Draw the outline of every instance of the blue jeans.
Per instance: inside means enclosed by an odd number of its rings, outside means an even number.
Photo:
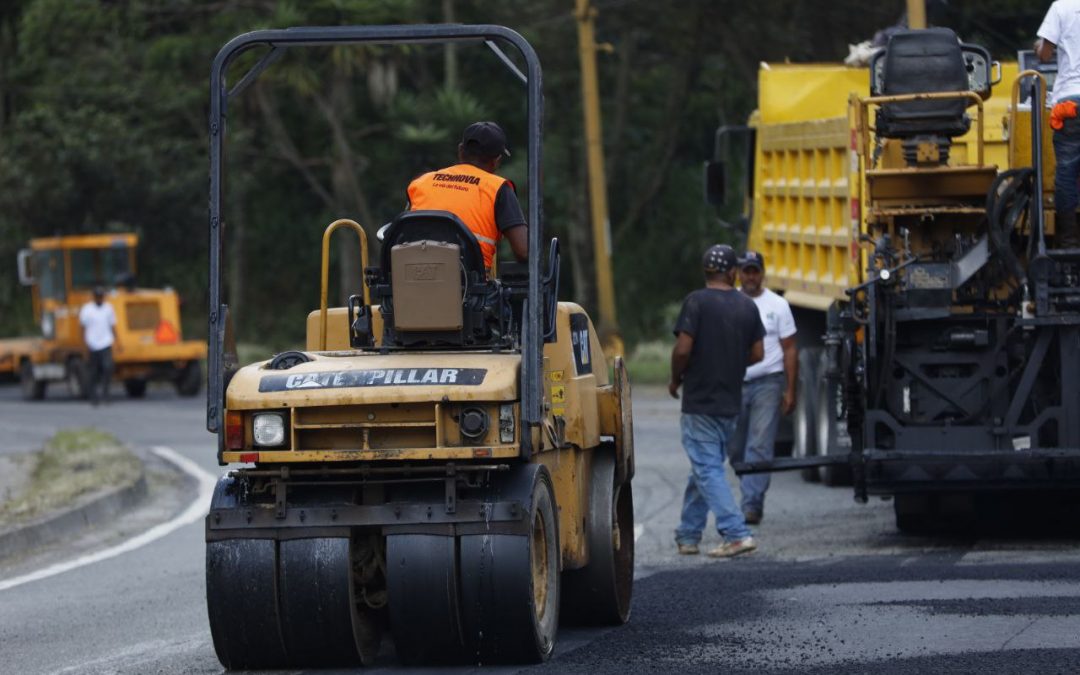
[[[677,544],[695,544],[700,542],[706,524],[709,511],[714,513],[718,533],[726,541],[736,541],[751,535],[725,477],[725,452],[728,438],[734,430],[736,418],[689,414],[682,414],[680,422],[683,445],[691,464],[691,471],[685,492],[680,525],[675,533]]]
[[[1080,203],[1080,192],[1078,192],[1078,179],[1080,179],[1080,117],[1064,120],[1063,128],[1053,132],[1053,144],[1056,161],[1056,167],[1054,193],[1055,212],[1075,211]],[[1062,100],[1072,100],[1080,103],[1080,97],[1072,97]]]
[[[773,460],[774,454],[774,442],[781,416],[780,408],[786,383],[786,375],[782,372],[764,376],[744,383],[742,391],[742,409],[738,418],[730,453],[732,462],[740,461],[753,462]],[[743,511],[763,513],[765,495],[770,483],[770,473],[746,474],[740,478]]]

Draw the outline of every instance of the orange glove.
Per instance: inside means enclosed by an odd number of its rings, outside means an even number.
[[[1050,122],[1050,126],[1055,130],[1061,130],[1066,119],[1076,118],[1078,114],[1077,103],[1072,100],[1067,100],[1054,105],[1051,111]]]

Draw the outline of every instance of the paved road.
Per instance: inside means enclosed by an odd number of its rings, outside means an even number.
[[[638,459],[635,490],[638,536],[638,567],[633,618],[623,629],[562,631],[557,656],[538,671],[594,673],[650,672],[665,669],[693,672],[1080,672],[1080,558],[1077,539],[1045,536],[912,538],[894,532],[890,503],[854,504],[848,490],[803,484],[795,473],[775,477],[764,523],[756,532],[763,549],[755,556],[724,562],[675,555],[671,539],[688,466],[677,441],[677,404],[660,390],[640,388],[635,401]],[[3,647],[2,671],[25,673],[212,673],[221,671],[212,650],[205,616],[202,528],[197,522],[129,553],[0,592],[0,643]],[[212,438],[204,431],[202,399],[177,399],[169,389],[151,390],[143,401],[120,401],[99,409],[58,397],[34,405],[19,401],[15,387],[0,387],[0,452],[32,448],[59,427],[93,425],[110,430],[155,462],[157,500],[108,532],[95,533],[67,546],[0,568],[0,583],[25,571],[110,546],[182,511],[195,493],[193,483],[170,480],[148,449],[166,445],[216,475]],[[375,671],[394,670],[392,656],[386,652]]]

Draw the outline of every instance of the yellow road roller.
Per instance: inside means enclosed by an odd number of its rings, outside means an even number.
[[[206,521],[206,585],[209,620],[216,654],[227,669],[341,667],[371,664],[388,637],[403,664],[539,662],[553,654],[560,621],[616,625],[629,620],[634,560],[633,498],[634,459],[629,381],[621,358],[610,371],[592,323],[580,306],[558,301],[559,247],[555,238],[544,248],[541,167],[543,101],[539,59],[518,33],[501,26],[411,25],[264,30],[237,36],[215,58],[211,76],[209,357],[207,427],[217,436],[219,463],[234,467],[218,482]],[[486,272],[477,239],[455,215],[439,210],[401,213],[386,229],[376,263],[370,266],[364,228],[346,219],[328,225],[322,243],[321,307],[308,315],[306,346],[239,368],[223,285],[225,105],[288,49],[303,46],[466,42],[489,47],[527,89],[529,260]],[[342,227],[359,234],[364,278],[345,307],[327,307],[327,270],[331,234]],[[225,72],[239,53],[256,52],[251,70],[230,87]],[[505,48],[516,49],[526,68],[517,68]]]

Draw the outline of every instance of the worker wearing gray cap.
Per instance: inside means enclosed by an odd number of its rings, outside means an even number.
[[[764,359],[747,369],[742,389],[742,406],[729,454],[732,461],[759,462],[773,460],[774,443],[781,416],[792,413],[796,402],[798,375],[798,351],[796,341],[796,326],[790,306],[784,298],[765,287],[765,258],[759,251],[747,251],[740,262],[741,291],[755,302],[766,330]],[[764,513],[765,495],[770,482],[768,473],[741,475],[742,510],[747,523],[753,525],[760,523]]]
[[[725,477],[725,461],[728,441],[734,432],[741,406],[742,384],[747,366],[763,359],[765,330],[754,301],[734,287],[738,258],[729,245],[713,245],[704,253],[705,285],[689,294],[685,299],[674,329],[676,340],[671,359],[670,394],[677,399],[679,387],[683,388],[680,425],[683,445],[691,464],[691,470],[684,496],[681,521],[675,535],[680,554],[696,554],[711,510],[722,542],[708,553],[713,557],[730,557],[756,550],[756,545]]]

